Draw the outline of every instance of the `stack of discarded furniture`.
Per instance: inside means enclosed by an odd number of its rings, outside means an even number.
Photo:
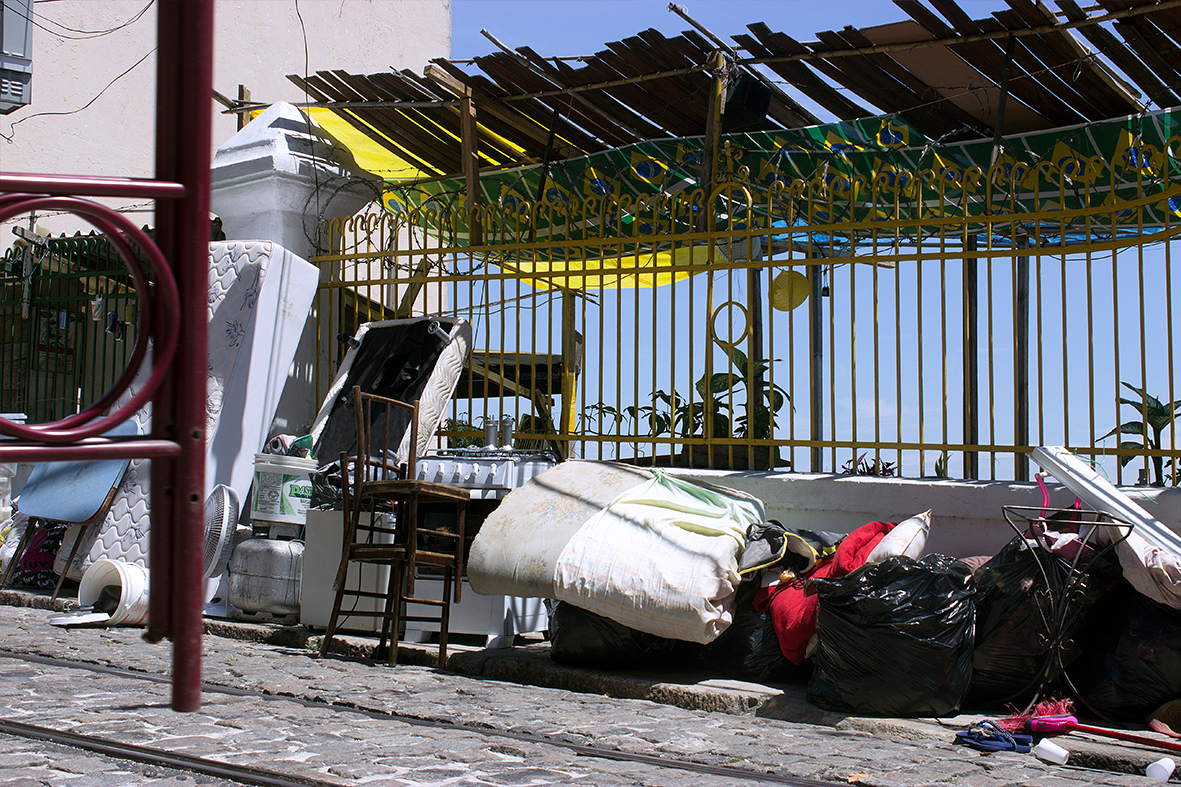
[[[460,596],[465,542],[465,513],[470,494],[467,489],[417,479],[415,453],[411,451],[403,462],[396,452],[402,433],[408,434],[410,445],[417,445],[419,405],[365,393],[357,385],[353,390],[358,452],[353,456],[340,452],[343,481],[343,513],[346,524],[341,559],[334,584],[335,592],[331,616],[321,644],[320,656],[330,653],[345,597],[372,598],[380,602],[370,611],[349,613],[375,616],[381,620],[379,650],[386,650],[391,667],[397,663],[397,643],[402,625],[411,621],[436,621],[439,627],[439,666],[445,668],[453,585],[457,602]],[[377,592],[349,587],[348,577],[355,564],[374,564],[388,567],[387,586]],[[443,598],[436,600],[415,595],[416,570],[423,565],[443,569]],[[453,514],[447,526],[427,527],[426,509],[434,504],[450,508]],[[403,609],[409,602],[438,610],[436,615],[413,615]],[[383,525],[387,518],[377,515],[383,503],[389,505],[390,526]],[[362,512],[370,514],[362,525]]]

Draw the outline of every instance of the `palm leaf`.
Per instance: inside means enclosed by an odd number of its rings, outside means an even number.
[[[744,373],[748,369],[749,363],[746,354],[736,347],[732,346],[725,349],[731,361],[735,368]]]
[[[1129,421],[1115,428],[1099,439],[1106,439],[1106,438],[1119,433],[1126,434],[1130,434],[1145,435],[1145,430],[1143,421]]]
[[[1123,449],[1141,449],[1145,448],[1144,444],[1132,441],[1121,441],[1119,447]],[[1121,455],[1119,458],[1121,467],[1126,466],[1131,462],[1141,457],[1130,455]]]
[[[1124,381],[1123,385],[1141,396],[1143,402],[1127,402],[1144,411],[1146,404],[1148,412],[1159,411],[1164,411],[1165,407],[1159,400],[1140,389]]]

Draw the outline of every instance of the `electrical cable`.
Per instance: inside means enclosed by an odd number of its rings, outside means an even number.
[[[129,26],[139,20],[155,2],[155,0],[148,0],[146,5],[128,21],[111,28],[104,30],[89,31],[70,27],[50,19],[44,15],[33,10],[32,14],[48,23],[70,32],[80,34],[75,36],[67,35],[47,27],[31,17],[20,12],[19,6],[9,6],[31,24],[59,38],[70,40],[87,40],[112,34]]]
[[[131,66],[113,79],[97,94],[82,106],[76,109],[68,111],[53,111],[39,112],[22,117],[11,123],[8,134],[0,133],[0,137],[12,144],[15,136],[13,130],[17,125],[33,118],[47,116],[66,116],[79,113],[88,108],[112,86],[155,53],[158,50],[154,47]]]
[[[330,250],[321,249],[318,239],[312,237],[308,229],[306,218],[308,208],[312,199],[318,197],[320,190],[319,172],[315,146],[318,137],[313,130],[310,114],[304,113],[309,141],[309,151],[312,161],[312,171],[315,183],[315,187],[305,203],[304,208],[304,218],[302,226],[305,236],[311,247],[319,254]],[[294,8],[301,29],[304,57],[304,85],[305,101],[310,100],[306,85],[310,69],[310,57],[305,23],[299,9],[299,0],[294,0]],[[317,214],[319,214],[319,203],[317,202]]]

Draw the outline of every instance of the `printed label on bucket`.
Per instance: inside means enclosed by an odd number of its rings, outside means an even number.
[[[312,484],[306,475],[273,473],[260,471],[256,473],[253,513],[299,517],[306,516],[312,493]]]
[[[312,493],[312,486],[309,480],[303,476],[284,476],[283,485],[284,493],[281,500],[282,509],[279,513],[302,516],[307,514]]]

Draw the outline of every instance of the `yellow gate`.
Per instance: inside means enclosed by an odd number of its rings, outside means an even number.
[[[456,445],[477,444],[484,420],[514,416],[519,446],[546,446],[567,456],[655,465],[1006,479],[1029,479],[1028,451],[1039,445],[1065,445],[1093,457],[1118,483],[1177,483],[1177,312],[1172,299],[1179,278],[1171,257],[1178,225],[1175,137],[1161,150],[1121,152],[1113,161],[1061,157],[1028,164],[1000,158],[989,171],[948,165],[914,172],[881,166],[868,176],[819,171],[809,178],[758,178],[735,166],[706,200],[700,190],[638,197],[601,195],[532,201],[508,198],[473,209],[438,201],[329,221],[321,243],[335,252],[312,260],[324,269],[320,336],[350,335],[361,321],[434,313],[464,317],[475,327],[475,348],[456,395],[445,435]],[[320,395],[329,384],[342,347],[321,347]]]

